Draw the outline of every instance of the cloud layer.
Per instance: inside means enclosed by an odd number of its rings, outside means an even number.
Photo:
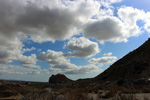
[[[112,0],[114,1],[106,0],[97,1],[95,0],[87,0],[89,1],[83,0],[71,1],[67,0],[63,1],[64,0],[48,1],[49,0],[42,1],[38,0],[40,1],[31,0],[33,1],[19,0],[12,1],[10,0],[1,0],[0,3],[0,9],[4,10],[0,10],[1,15],[0,16],[0,33],[6,36],[16,36],[20,34],[25,35],[30,35],[32,40],[36,42],[40,42],[41,43],[46,41],[65,40],[70,38],[76,34],[78,34],[81,32],[87,37],[92,37],[100,41],[101,42],[106,41],[110,41],[117,42],[126,41],[129,37],[138,35],[140,33],[140,29],[136,23],[139,20],[143,20],[146,22],[145,26],[144,26],[146,30],[149,30],[149,25],[147,21],[150,18],[148,17],[149,13],[145,13],[144,11],[132,8],[133,7],[123,7],[119,8],[117,12],[118,16],[113,16],[113,7],[111,5],[112,3],[121,2],[121,0]],[[105,12],[111,12],[112,14],[111,15]]]

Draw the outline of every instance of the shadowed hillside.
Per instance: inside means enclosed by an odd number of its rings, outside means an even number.
[[[114,81],[123,79],[132,80],[136,79],[145,78],[145,79],[150,78],[150,39],[145,42],[145,43],[135,50],[131,52],[116,62],[112,65],[106,70],[102,73],[96,77],[95,76],[94,80],[99,81]]]

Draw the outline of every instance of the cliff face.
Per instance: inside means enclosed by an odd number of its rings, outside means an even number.
[[[135,50],[131,52],[116,62],[106,70],[102,73],[93,79],[100,81],[111,81],[124,79],[131,80],[143,78],[150,78],[150,39],[145,42],[145,43]]]

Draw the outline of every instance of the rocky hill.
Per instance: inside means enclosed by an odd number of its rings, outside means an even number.
[[[52,84],[57,84],[55,83],[63,84],[68,83],[73,81],[69,79],[64,75],[62,74],[58,74],[56,75],[52,75],[49,79],[49,83]]]
[[[144,78],[145,79],[149,79],[150,77],[150,39],[148,39],[145,43],[135,50],[131,52],[116,62],[112,65],[106,70],[102,73],[93,79],[96,81],[102,81],[100,82],[107,81],[113,81],[125,79],[126,80],[135,80]]]

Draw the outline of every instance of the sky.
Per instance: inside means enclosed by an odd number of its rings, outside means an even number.
[[[94,77],[98,75],[108,68],[115,62],[144,43],[149,37],[150,33],[150,0],[0,0],[0,79],[32,81],[47,82],[51,75],[59,73],[64,74],[69,78],[74,80],[82,78],[90,78]]]

